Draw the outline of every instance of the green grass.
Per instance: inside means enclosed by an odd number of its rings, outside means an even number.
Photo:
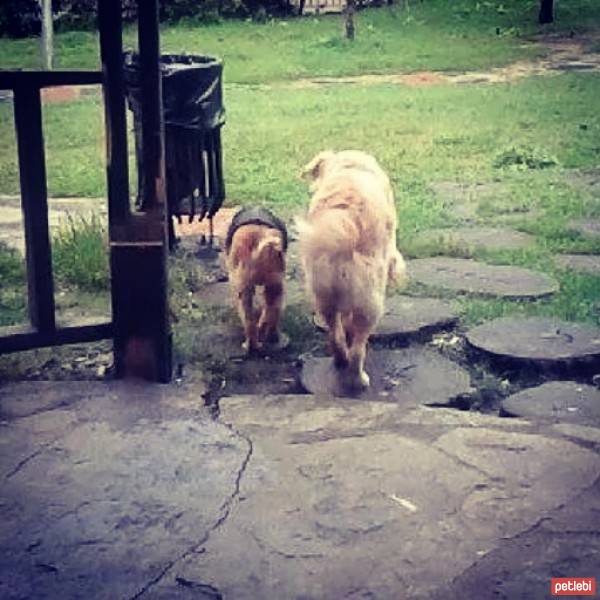
[[[108,256],[108,246],[106,225],[95,215],[89,218],[69,216],[54,236],[52,242],[52,252],[54,272],[58,281],[64,285],[76,286],[82,290],[94,292],[105,290],[109,287]]]
[[[24,286],[26,280],[24,259],[20,256],[18,252],[5,246],[0,242],[0,326],[10,325],[18,323],[24,322],[26,318],[26,298]]]
[[[230,83],[261,83],[300,77],[399,71],[484,69],[538,53],[538,49],[529,43],[524,46],[524,37],[538,32],[536,0],[472,1],[428,0],[411,4],[408,10],[399,5],[362,11],[357,15],[357,38],[352,44],[342,37],[342,18],[338,15],[282,20],[270,20],[263,24],[243,21],[230,21],[207,25],[187,20],[185,24],[162,26],[162,51],[217,55],[225,60],[225,80]],[[71,31],[56,34],[56,59],[58,68],[98,68],[98,39],[94,32]],[[582,31],[600,21],[600,7],[595,0],[577,0],[557,5],[555,31]],[[4,68],[39,68],[39,43],[35,39],[18,40],[0,39],[0,65]],[[128,27],[124,36],[125,46],[136,47],[136,34],[134,27]]]

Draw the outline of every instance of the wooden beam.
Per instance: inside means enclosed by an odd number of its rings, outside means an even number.
[[[45,87],[83,85],[101,85],[103,80],[101,71],[26,71],[0,70],[0,90],[12,90],[19,86],[27,86],[40,88]]]
[[[126,193],[128,202],[127,152],[125,143],[124,94],[120,0],[99,0],[99,16],[108,134],[107,146],[109,194],[109,219],[111,282],[115,368],[117,377],[132,375],[167,383],[171,377],[171,340],[168,318],[166,250],[166,201],[161,82],[159,68],[158,0],[146,0],[138,3],[138,29],[139,33],[143,155],[144,195],[141,212],[124,211]]]
[[[14,106],[19,165],[22,209],[24,222],[28,289],[28,306],[31,323],[40,333],[49,334],[55,330],[55,310],[51,252],[49,233],[45,159],[40,89],[23,85],[14,89]]]
[[[107,185],[109,225],[114,226],[125,225],[130,213],[126,109],[125,102],[125,88],[123,72],[123,54],[121,8],[121,0],[100,0],[98,7],[102,69],[105,115],[107,170]]]
[[[112,337],[113,323],[99,323],[97,324],[77,325],[75,324],[57,329],[51,332],[40,332],[30,327],[6,327],[0,328],[0,354],[4,353],[28,350],[35,348],[66,344],[92,342]]]
[[[140,176],[144,178],[143,189],[144,193],[141,205],[142,210],[148,210],[160,203],[166,209],[166,198],[164,150],[164,131],[162,97],[162,82],[159,63],[160,57],[158,17],[158,0],[148,0],[138,4],[138,32],[141,104],[141,109],[143,170]]]

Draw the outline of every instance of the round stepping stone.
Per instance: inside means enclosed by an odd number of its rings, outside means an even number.
[[[587,219],[583,220],[571,221],[568,226],[569,230],[577,232],[584,236],[591,237],[600,237],[600,219]]]
[[[417,237],[417,243],[436,243],[459,248],[467,251],[478,249],[494,250],[503,249],[517,249],[524,248],[532,244],[535,238],[529,234],[505,228],[471,227],[472,228],[449,229],[437,229],[426,231]]]
[[[474,260],[444,257],[436,257],[411,260],[408,265],[409,276],[412,280],[426,286],[443,288],[459,292],[507,298],[539,298],[550,295],[558,291],[559,287],[558,282],[548,275],[520,267],[488,265]]]
[[[600,427],[600,390],[592,386],[569,381],[555,381],[522,391],[507,398],[501,404],[502,414],[509,416],[523,417],[535,420],[572,423],[591,426]]]
[[[374,332],[369,339],[373,341],[389,341],[401,338],[410,338],[431,333],[451,327],[456,323],[458,316],[449,303],[433,298],[417,298],[401,295],[397,295],[387,299],[385,311],[383,316]],[[314,320],[317,327],[324,330],[326,326],[320,315],[315,315]]]
[[[549,318],[517,318],[507,317],[493,320],[476,327],[467,332],[466,338],[473,347],[493,355],[508,358],[535,361],[548,364],[600,357],[600,329],[583,324],[564,322]]]
[[[421,347],[411,347],[400,350],[368,350],[365,368],[371,379],[371,385],[367,390],[358,393],[347,390],[340,378],[340,374],[335,368],[331,357],[318,357],[310,356],[304,359],[300,378],[302,386],[310,393],[320,395],[346,397],[358,397],[362,399],[393,401],[405,404],[446,405],[460,395],[468,394],[472,391],[469,374],[459,366],[435,352]]]
[[[556,256],[556,263],[562,268],[600,276],[600,255],[568,254]]]

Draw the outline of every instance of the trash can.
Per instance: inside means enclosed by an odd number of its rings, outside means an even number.
[[[170,217],[175,216],[181,221],[182,215],[187,215],[190,223],[196,216],[201,220],[206,217],[211,220],[221,206],[225,196],[225,189],[222,164],[221,128],[225,122],[222,89],[223,62],[213,57],[204,56],[165,54],[160,57],[160,67],[162,82],[163,112],[165,127],[165,155],[168,210]],[[138,190],[136,206],[143,210],[143,179],[140,175],[143,169],[142,153],[140,88],[139,79],[139,61],[137,53],[127,52],[124,57],[124,74],[128,105],[134,116],[135,144],[138,169]],[[175,239],[169,239],[171,247]]]

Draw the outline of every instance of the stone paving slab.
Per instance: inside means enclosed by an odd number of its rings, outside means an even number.
[[[211,598],[215,599],[298,598],[434,598],[436,593],[468,589],[469,575],[486,565],[484,558],[494,557],[493,569],[509,568],[504,579],[512,590],[526,591],[531,578],[549,578],[552,564],[541,559],[524,574],[515,561],[527,549],[513,546],[533,532],[545,558],[551,554],[551,540],[570,535],[571,552],[564,545],[554,558],[587,563],[592,546],[583,542],[599,539],[598,500],[591,492],[600,472],[600,455],[548,430],[540,431],[520,420],[423,407],[409,409],[393,403],[299,395],[222,397],[218,420],[211,419],[202,405],[202,386],[159,386],[76,382],[40,384],[31,382],[3,386],[0,404],[5,419],[0,426],[0,597],[12,600],[27,598]],[[64,402],[54,403],[62,391]]]
[[[563,254],[565,255],[560,255],[555,258],[556,263],[561,267],[565,269],[572,270],[584,273],[600,276],[600,255],[568,254]]]
[[[403,295],[395,295],[386,299],[384,315],[369,339],[373,341],[382,342],[398,340],[406,341],[413,338],[431,334],[454,326],[458,319],[458,314],[449,303],[433,298],[414,297]],[[318,314],[313,318],[317,328],[326,329],[326,325]]]
[[[411,414],[397,405],[350,400],[343,401],[301,396],[239,397],[221,399],[221,419],[252,440],[253,451],[240,486],[240,494],[227,520],[211,535],[202,554],[190,555],[178,563],[153,589],[153,598],[171,598],[181,589],[180,580],[209,587],[225,598],[247,599],[264,598],[429,598],[445,589],[509,540],[517,539],[558,506],[575,504],[600,473],[600,457],[563,439],[552,439],[538,434],[509,432],[490,426],[423,427],[432,437],[420,440],[414,428],[395,432],[400,417]],[[593,531],[599,531],[592,505],[579,521]],[[568,523],[556,523],[557,528],[568,528]]]
[[[507,415],[554,422],[563,422],[600,427],[600,390],[595,387],[571,381],[555,381],[546,383],[536,387],[523,390],[504,399],[501,404],[501,411]]]
[[[441,257],[410,260],[408,264],[409,277],[414,281],[425,286],[443,288],[457,292],[506,298],[542,298],[556,293],[559,289],[559,283],[548,275],[520,267],[491,265],[468,259]]]
[[[431,595],[428,600],[463,600],[474,598],[481,600],[495,600],[502,598],[513,600],[546,600],[550,597],[550,577],[597,577],[600,560],[600,538],[595,527],[590,529],[590,516],[600,512],[600,486],[597,482],[578,496],[576,502],[571,502],[548,513],[529,529],[515,537],[500,541],[496,549],[484,555],[475,563],[451,582],[446,588]],[[580,599],[590,596],[575,596]]]
[[[4,413],[24,415],[4,422],[0,429],[0,465],[2,481],[0,506],[0,595],[3,599],[30,598],[134,598],[171,563],[187,552],[193,552],[227,514],[231,497],[236,493],[236,482],[250,449],[248,442],[225,425],[213,421],[204,410],[200,387],[186,390],[172,386],[130,386],[121,384],[59,383],[48,386],[33,383],[4,386],[1,404]],[[59,409],[43,401],[33,412],[34,397],[42,398],[49,390],[56,396],[61,389],[65,402]]]
[[[439,244],[444,247],[448,246],[459,249],[465,252],[470,252],[481,249],[486,250],[513,249],[521,249],[531,246],[535,240],[534,236],[518,231],[506,228],[484,227],[467,227],[469,228],[445,229],[433,229],[422,233],[415,239],[416,243],[425,244]]]
[[[596,238],[600,236],[600,219],[588,219],[584,220],[579,220],[571,221],[568,225],[569,230],[577,232],[586,237]]]
[[[301,384],[309,393],[342,397],[349,396],[372,400],[392,400],[406,406],[413,406],[420,403],[441,405],[451,403],[456,397],[472,393],[469,373],[458,365],[434,351],[416,346],[412,346],[401,350],[370,350],[367,355],[365,368],[371,380],[371,386],[366,390],[356,394],[343,386],[343,379],[335,368],[331,357],[321,357],[309,356],[304,359],[300,376]]]
[[[473,347],[493,355],[511,359],[534,361],[546,365],[586,359],[592,360],[600,358],[600,329],[590,325],[559,321],[558,319],[534,317],[529,318],[517,317],[506,317],[493,320],[473,328],[466,333],[467,340]]]

